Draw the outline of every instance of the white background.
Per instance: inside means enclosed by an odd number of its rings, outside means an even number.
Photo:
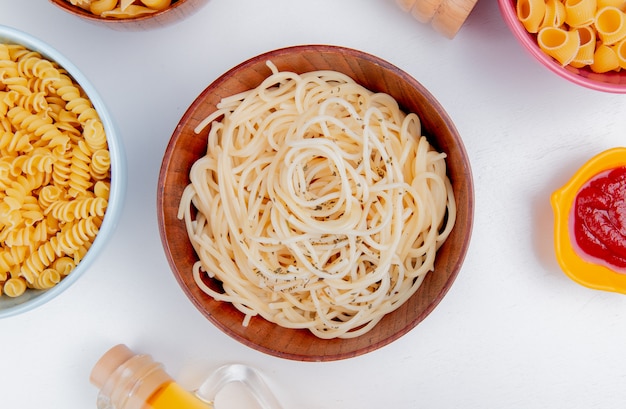
[[[570,84],[538,64],[518,45],[503,22],[495,0],[480,0],[454,41],[445,38],[401,10],[392,0],[212,0],[194,15],[172,26],[141,32],[118,32],[81,21],[43,0],[0,0],[0,24],[12,26],[45,40],[75,63],[99,90],[121,130],[129,166],[127,202],[115,235],[93,267],[72,287],[50,303],[25,314],[0,321],[0,407],[8,409],[95,409],[96,389],[87,382],[92,365],[109,347],[121,342],[164,363],[169,373],[187,388],[194,388],[207,373],[224,363],[239,362],[258,367],[285,408],[351,408],[513,408],[623,408],[626,401],[626,299],[623,295],[591,290],[573,283],[561,272],[554,258],[550,193],[564,184],[578,167],[601,150],[626,145],[626,96],[602,93]],[[213,327],[184,296],[166,262],[157,228],[156,197],[158,171],[167,142],[180,117],[202,89],[228,69],[253,56],[279,47],[307,43],[325,43],[357,48],[383,58],[410,73],[433,93],[454,121],[466,145],[473,168],[476,198],[474,234],[464,266],[451,290],[431,315],[402,339],[361,357],[326,363],[295,362],[268,356],[240,344]]]

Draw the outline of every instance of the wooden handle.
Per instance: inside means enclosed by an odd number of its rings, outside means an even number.
[[[432,20],[431,24],[436,31],[451,39],[454,37],[465,21],[478,0],[444,0],[436,12]]]
[[[440,6],[444,0],[417,0],[412,9],[411,8],[411,13],[415,19],[423,23],[427,23],[433,18]]]
[[[406,12],[410,11],[413,6],[416,2],[418,0],[396,0],[397,5],[404,11]]]
[[[431,24],[436,31],[451,39],[454,37],[467,18],[477,2],[477,0],[396,0],[397,5],[406,12],[410,12],[415,19],[423,23],[431,22]]]

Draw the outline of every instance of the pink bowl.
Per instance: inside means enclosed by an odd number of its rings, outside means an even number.
[[[553,72],[562,77],[576,84],[592,89],[606,92],[617,93],[626,93],[626,69],[619,72],[595,73],[586,67],[580,69],[568,66],[563,67],[557,62],[542,51],[539,47],[536,40],[536,36],[527,32],[517,17],[516,10],[516,0],[498,0],[499,6],[505,22],[512,32],[525,49],[539,62]]]

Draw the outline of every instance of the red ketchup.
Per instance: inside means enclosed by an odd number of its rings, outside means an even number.
[[[577,246],[584,253],[596,261],[617,272],[626,273],[626,165],[600,173],[588,181],[581,189],[576,196],[573,217],[573,228]]]

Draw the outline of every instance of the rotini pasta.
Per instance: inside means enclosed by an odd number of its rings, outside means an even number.
[[[553,58],[560,64],[580,68],[587,67],[594,72],[601,73],[620,70],[625,67],[623,42],[626,38],[626,0],[517,0],[516,6],[518,19],[529,33],[537,33],[537,42],[542,51]]]
[[[103,217],[107,206],[107,199],[100,197],[86,197],[73,200],[62,200],[54,202],[45,210],[46,214],[50,213],[55,218],[63,222],[72,222],[77,219],[86,219],[91,216]]]
[[[89,249],[101,225],[107,209],[110,180],[110,159],[105,131],[96,111],[80,86],[57,64],[19,45],[0,43],[0,294],[11,297],[21,296],[28,288],[43,290],[53,287],[72,271]]]

